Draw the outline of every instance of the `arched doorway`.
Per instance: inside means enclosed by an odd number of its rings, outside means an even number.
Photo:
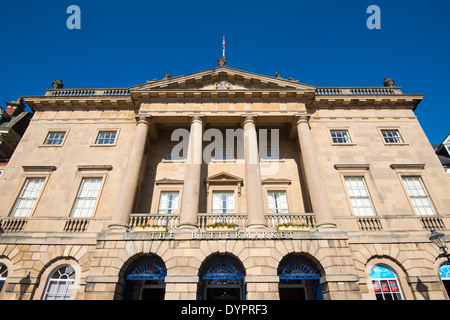
[[[306,257],[296,254],[292,254],[283,258],[279,265],[277,272],[280,280],[279,285],[279,294],[280,300],[323,300],[322,286],[320,282],[321,276],[314,263]]]
[[[244,283],[245,273],[243,266],[237,259],[228,255],[216,255],[206,260],[201,269],[200,270],[200,291],[199,300],[245,300],[245,287]]]
[[[162,259],[156,256],[151,255],[139,258],[130,265],[127,270],[124,277],[125,282],[123,291],[122,300],[164,300],[165,294],[165,277],[167,274],[167,270]]]

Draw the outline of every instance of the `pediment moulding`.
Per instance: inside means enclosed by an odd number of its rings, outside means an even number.
[[[129,91],[168,89],[224,90],[241,89],[247,90],[256,89],[264,89],[271,88],[284,89],[315,90],[314,86],[302,84],[295,80],[289,80],[266,76],[236,69],[225,67],[220,67],[181,76],[165,78],[161,80],[154,80],[142,85],[131,87]]]

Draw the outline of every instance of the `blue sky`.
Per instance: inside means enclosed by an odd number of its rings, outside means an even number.
[[[228,67],[271,76],[278,70],[282,78],[292,77],[303,83],[318,86],[382,86],[383,78],[391,76],[404,93],[425,94],[425,98],[415,112],[432,145],[439,143],[450,133],[448,122],[448,101],[450,65],[450,0],[410,1],[400,0],[390,1],[366,0],[266,1],[217,1],[189,0],[155,1],[151,0],[105,1],[65,0],[45,1],[12,1],[0,0],[0,104],[5,107],[4,101],[16,100],[20,96],[43,95],[54,79],[62,79],[66,88],[91,87],[126,87],[141,84],[169,73],[175,76],[191,73],[216,67],[221,53],[222,36],[226,35]],[[69,30],[65,24],[69,16],[66,11],[71,4],[81,8],[81,30]],[[378,5],[381,10],[381,29],[368,30],[366,22],[370,15],[365,12],[370,5]]]

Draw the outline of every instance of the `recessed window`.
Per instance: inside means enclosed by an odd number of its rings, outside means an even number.
[[[117,132],[118,131],[100,131],[98,134],[95,144],[98,145],[114,145],[116,140]]]
[[[169,192],[163,191],[165,192],[161,192],[158,213],[165,214],[178,213],[179,193],[177,190],[176,192],[168,191]]]
[[[403,143],[403,141],[398,130],[381,130],[382,135],[385,142],[385,143],[392,144]]]
[[[280,158],[280,149],[278,148],[263,148],[261,156],[262,159],[267,160],[279,160]]]
[[[331,130],[330,132],[332,140],[333,143],[340,144],[348,144],[352,143],[351,138],[350,140],[349,132],[346,130]]]
[[[232,160],[233,158],[233,152],[232,154],[233,149],[231,148],[216,148],[214,149],[215,151],[214,160]]]
[[[213,192],[212,211],[212,213],[235,213],[235,201],[234,192]]]
[[[167,155],[166,160],[182,160],[184,159],[184,155],[183,148],[169,148],[167,152]]]
[[[44,143],[44,145],[62,145],[66,132],[49,132]]]
[[[6,280],[8,275],[8,270],[5,264],[0,264],[0,293]]]
[[[44,295],[43,300],[69,300],[71,295],[75,279],[75,269],[71,266],[63,266],[54,271],[51,276],[48,282]]]
[[[97,199],[102,181],[102,178],[83,178],[80,187],[73,207],[71,217],[90,217],[92,216]]]
[[[439,269],[440,277],[444,285],[448,295],[450,295],[450,264],[448,263],[443,263]]]
[[[417,215],[435,215],[436,213],[435,209],[424,186],[421,178],[417,177],[403,176],[402,179],[405,187],[410,198],[412,204]]]
[[[33,209],[41,191],[44,184],[45,178],[28,178],[25,183],[17,200],[14,206],[11,216],[18,217],[29,217]]]
[[[382,265],[377,265],[372,268],[370,275],[375,295],[378,300],[403,300],[403,296],[397,277],[394,272],[390,269]]]
[[[270,191],[269,193],[268,191],[268,197],[269,213],[289,213],[287,198],[286,192],[274,192]]]
[[[355,216],[374,216],[375,214],[374,208],[363,177],[345,177],[345,183]]]

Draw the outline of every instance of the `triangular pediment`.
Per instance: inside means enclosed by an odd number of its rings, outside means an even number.
[[[243,179],[233,175],[225,172],[223,172],[207,177],[205,180],[205,181],[210,183],[213,182],[225,182],[242,183]]]
[[[211,91],[215,90],[222,91],[231,91],[235,90],[240,91],[250,90],[248,91],[261,90],[310,90],[315,91],[315,87],[299,83],[297,80],[266,76],[226,67],[219,67],[182,76],[172,77],[168,75],[164,79],[149,81],[145,84],[136,86],[130,88],[131,92],[147,91],[172,90],[188,90]]]

